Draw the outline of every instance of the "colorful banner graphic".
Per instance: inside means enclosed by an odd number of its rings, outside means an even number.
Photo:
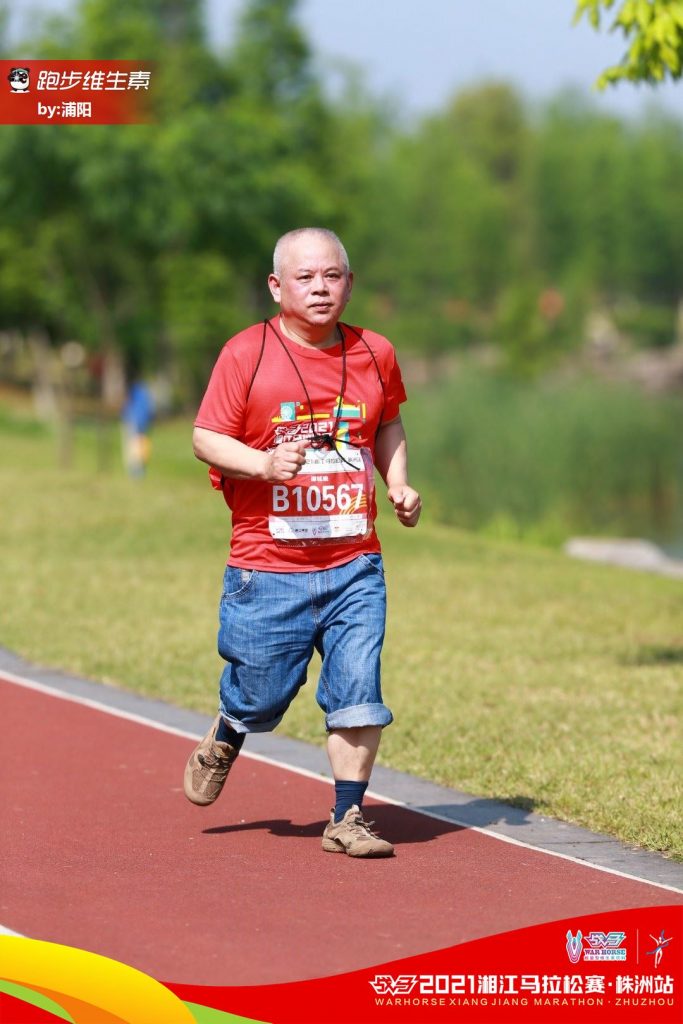
[[[15,936],[0,936],[0,989],[3,981],[14,983],[14,990],[9,990],[10,998],[19,996],[19,986],[29,990],[39,999],[36,1004],[43,1013],[59,1008],[63,1019],[78,1024],[139,1024],[157,1022],[167,1024],[194,1024],[195,1019],[183,1002],[166,987],[142,972],[97,954],[53,943]],[[14,1024],[6,1014],[0,1013],[3,1024]]]
[[[428,1024],[433,1021],[494,1022],[594,1022],[604,1024],[678,1024],[683,1018],[683,905],[677,904],[574,917],[502,934],[333,977],[270,986],[204,987],[160,983],[134,969],[83,950],[17,937],[0,937],[0,1019],[7,1024],[37,1023],[63,1020],[78,1024],[224,1024],[253,1021],[274,1024],[337,1024],[402,1021],[406,1024]]]
[[[121,124],[142,123],[150,120],[150,91],[153,85],[154,69],[151,62],[127,60],[123,61],[59,60],[17,60],[0,60],[0,124]]]

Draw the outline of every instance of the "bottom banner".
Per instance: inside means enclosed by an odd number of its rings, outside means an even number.
[[[606,1024],[679,1024],[683,1019],[683,903],[580,916],[505,933],[344,974],[278,985],[214,987],[161,983],[134,968],[84,950],[16,936],[0,936],[0,1020],[5,1024],[49,1024],[60,1020],[76,1024],[227,1024],[241,1021],[271,1024],[367,1024],[398,1021],[408,1024],[427,1024],[432,1021],[493,1022],[596,1022]]]
[[[350,973],[314,980],[272,986],[209,988],[169,985],[182,999],[222,1009],[267,1024],[338,1024],[399,1021],[405,1024],[425,1024],[432,1021],[485,1022],[599,1022],[603,1024],[679,1024],[683,1019],[681,988],[683,977],[683,904],[580,916],[501,934]]]

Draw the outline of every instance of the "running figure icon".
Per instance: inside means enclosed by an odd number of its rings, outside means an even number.
[[[672,937],[664,939],[664,930],[661,930],[659,938],[657,938],[651,934],[650,937],[655,943],[655,949],[647,951],[647,955],[654,955],[654,967],[658,968],[661,962],[664,948],[672,941]]]

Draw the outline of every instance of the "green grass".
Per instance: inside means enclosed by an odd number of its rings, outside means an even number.
[[[680,722],[683,669],[682,585],[680,581],[571,561],[556,551],[483,538],[426,521],[415,531],[402,530],[385,510],[381,517],[391,612],[383,664],[385,697],[397,718],[382,740],[381,762],[481,796],[495,797],[683,859]],[[211,714],[215,709],[220,660],[215,652],[217,604],[229,535],[228,511],[189,452],[189,424],[175,423],[156,430],[150,475],[142,482],[129,481],[118,468],[116,435],[111,436],[112,472],[96,473],[94,442],[87,432],[78,438],[76,468],[64,472],[54,467],[54,443],[45,432],[20,427],[10,414],[0,416],[2,529],[0,538],[3,590],[0,643],[32,659]],[[291,736],[322,744],[325,732],[310,679],[280,728]]]

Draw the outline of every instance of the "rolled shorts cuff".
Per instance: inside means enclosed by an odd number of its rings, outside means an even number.
[[[219,709],[221,715],[237,733],[259,733],[272,731],[279,725],[283,718],[284,714],[278,716],[270,720],[262,722],[246,723],[238,720],[221,708]]]
[[[393,716],[389,708],[382,703],[366,703],[339,709],[325,716],[325,724],[328,731],[339,728],[348,728],[370,726],[387,726],[393,722]]]

